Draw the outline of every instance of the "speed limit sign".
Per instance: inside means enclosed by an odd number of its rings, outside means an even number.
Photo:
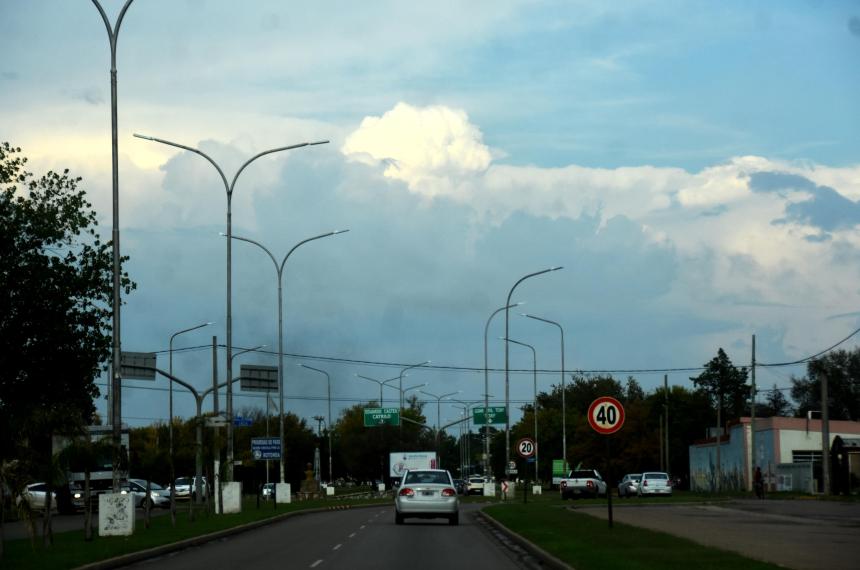
[[[536,452],[536,445],[534,440],[530,438],[521,438],[517,443],[517,452],[521,457],[525,458],[529,458],[534,456]]]
[[[587,414],[589,423],[594,430],[601,434],[608,435],[616,432],[622,427],[625,419],[625,414],[623,406],[619,401],[611,397],[605,396],[596,399],[590,406]]]

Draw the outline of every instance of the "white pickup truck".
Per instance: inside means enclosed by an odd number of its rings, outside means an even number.
[[[581,497],[586,498],[602,497],[606,495],[607,490],[607,486],[598,471],[594,469],[577,469],[570,472],[567,478],[561,480],[559,487],[562,500]]]

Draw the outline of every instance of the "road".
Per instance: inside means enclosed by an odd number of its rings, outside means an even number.
[[[613,514],[614,521],[656,530],[690,539],[701,544],[736,552],[748,557],[778,564],[785,567],[800,570],[855,570],[860,559],[860,503],[852,502],[801,500],[736,500],[717,505],[639,504],[634,499],[628,502],[614,503]],[[606,519],[607,507],[591,506],[587,507],[576,506],[574,510]]]
[[[395,525],[393,507],[382,506],[303,515],[214,542],[136,564],[132,568],[166,570],[209,570],[213,568],[252,569],[346,568],[353,570],[388,568],[407,568],[411,570],[475,567],[508,570],[523,567],[514,554],[495,539],[469,513],[477,509],[477,505],[461,505],[460,526],[451,526],[443,519],[407,519],[405,526]]]

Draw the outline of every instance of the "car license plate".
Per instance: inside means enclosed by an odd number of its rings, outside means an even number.
[[[430,490],[425,490],[423,491],[422,492],[422,496],[432,496],[434,495],[434,491]]]

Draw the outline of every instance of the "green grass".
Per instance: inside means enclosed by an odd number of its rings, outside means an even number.
[[[198,513],[194,522],[190,521],[184,504],[178,505],[175,529],[171,524],[169,515],[152,516],[150,529],[145,529],[142,519],[137,521],[134,535],[127,537],[97,537],[98,529],[94,528],[94,539],[90,542],[85,542],[83,530],[54,534],[54,546],[45,550],[41,545],[41,538],[37,538],[35,550],[31,546],[29,539],[5,541],[3,557],[0,561],[0,567],[5,568],[47,570],[73,568],[86,564],[179,541],[291,512],[332,506],[376,503],[390,505],[390,499],[374,500],[311,500],[279,505],[276,511],[271,503],[261,502],[258,510],[255,499],[246,499],[243,504],[243,512],[238,514],[216,515],[205,513]]]
[[[692,566],[697,570],[723,569],[742,570],[775,569],[780,567],[774,565],[749,559],[734,553],[700,545],[691,541],[662,533],[617,523],[610,530],[606,521],[565,508],[569,503],[561,503],[556,495],[545,495],[537,498],[529,497],[529,504],[523,504],[521,497],[515,501],[486,507],[483,511],[513,531],[579,570],[623,570],[670,569],[689,570]]]

